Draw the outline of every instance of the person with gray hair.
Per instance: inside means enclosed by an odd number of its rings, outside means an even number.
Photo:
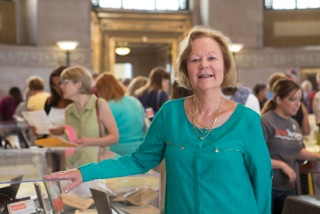
[[[118,129],[113,115],[106,101],[91,94],[92,82],[92,77],[90,73],[86,68],[79,66],[75,66],[64,69],[60,76],[61,82],[61,88],[63,92],[63,98],[74,101],[65,108],[65,124],[71,126],[75,129],[76,138],[75,142],[78,146],[74,153],[67,158],[67,162],[68,168],[78,167],[78,166],[98,160],[99,156],[99,148],[102,147],[109,146],[117,143],[119,138]],[[66,127],[61,127],[50,130],[51,134],[58,135],[63,135]],[[89,147],[82,150],[80,147]]]
[[[304,104],[308,112],[308,113],[312,113],[312,100],[315,94],[311,81],[307,80],[305,80],[300,84],[300,88],[301,87],[303,92],[302,101]]]
[[[270,214],[271,208],[271,194],[272,172],[270,158],[261,127],[259,114],[242,105],[226,99],[221,94],[222,88],[236,85],[236,69],[233,56],[229,48],[230,40],[219,31],[197,25],[180,44],[176,77],[178,84],[194,92],[193,96],[170,100],[163,104],[154,118],[142,143],[137,151],[117,159],[108,159],[97,163],[93,163],[70,170],[51,174],[43,177],[48,180],[59,179],[67,179],[72,181],[64,191],[68,192],[82,183],[90,180],[123,176],[147,172],[159,164],[164,158],[166,162],[166,173],[165,214],[189,213],[221,213],[236,214],[240,213],[263,214]]]

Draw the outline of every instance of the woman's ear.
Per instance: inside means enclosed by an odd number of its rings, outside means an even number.
[[[277,105],[281,104],[282,99],[278,96],[277,96],[273,99],[275,99],[276,106]]]
[[[74,84],[80,93],[81,93],[82,89],[81,91],[82,86],[82,82],[80,81],[78,81],[75,83]]]

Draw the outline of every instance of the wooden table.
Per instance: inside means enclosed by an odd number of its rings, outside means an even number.
[[[320,195],[315,196],[305,195],[302,195],[298,196],[291,196],[286,199],[283,209],[282,214],[316,214],[320,213]]]

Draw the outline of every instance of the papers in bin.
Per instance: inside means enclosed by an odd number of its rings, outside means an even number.
[[[66,139],[62,136],[52,136],[47,138],[35,140],[35,144],[39,146],[48,147],[73,147],[77,146],[76,141],[76,135],[75,131],[72,126],[66,125],[65,126],[65,131],[67,139]]]
[[[60,137],[50,137],[46,138],[35,140],[35,144],[39,146],[46,147],[74,147],[78,145],[76,144],[71,142],[64,139]]]

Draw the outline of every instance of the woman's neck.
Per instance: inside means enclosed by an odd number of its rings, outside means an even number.
[[[221,91],[218,91],[214,93],[202,93],[204,92],[199,93],[195,92],[194,100],[196,108],[197,108],[200,114],[211,115],[215,113],[218,109],[222,99],[223,99],[222,94],[221,96]]]
[[[62,98],[58,101],[57,106],[59,108],[63,108],[67,107],[67,106],[69,103],[69,101],[65,99]]]
[[[275,110],[274,108],[274,112],[279,116],[285,119],[289,119],[290,115],[285,114],[280,108],[276,108]]]
[[[82,112],[82,111],[89,101],[89,100],[91,96],[92,95],[83,94],[79,94],[75,100],[74,98],[74,102],[77,108],[78,112]]]

